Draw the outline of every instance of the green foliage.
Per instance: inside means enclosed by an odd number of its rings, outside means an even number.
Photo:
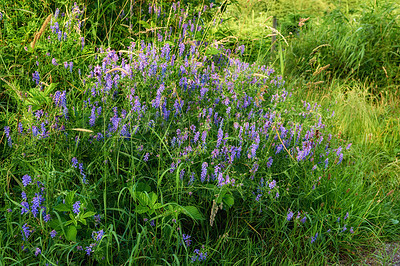
[[[313,19],[311,28],[307,25],[301,30],[299,38],[293,38],[289,47],[286,51],[286,65],[291,75],[301,76],[311,80],[316,80],[315,76],[319,74],[321,68],[327,66],[327,79],[335,77],[348,79],[352,78],[375,83],[379,86],[398,85],[399,75],[400,52],[396,37],[400,34],[400,29],[398,17],[398,6],[393,3],[376,2],[375,4],[363,5],[362,12],[358,15],[348,15],[339,10],[335,10],[318,19]],[[382,90],[378,90],[373,93],[378,94]]]

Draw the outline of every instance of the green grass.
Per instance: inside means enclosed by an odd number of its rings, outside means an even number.
[[[0,38],[7,44],[2,51],[16,46],[15,55],[1,54],[1,85],[4,89],[0,94],[0,183],[1,201],[0,228],[0,260],[7,264],[82,264],[121,265],[190,264],[193,256],[207,253],[206,260],[194,264],[217,265],[314,264],[361,263],[367,257],[375,256],[378,263],[390,263],[390,254],[380,249],[383,244],[399,240],[399,196],[400,143],[399,96],[392,82],[381,84],[377,75],[362,81],[352,75],[344,77],[332,69],[321,70],[327,59],[318,48],[314,65],[292,65],[294,50],[304,48],[304,56],[310,56],[312,33],[323,33],[325,25],[312,24],[299,43],[287,33],[303,14],[313,15],[313,20],[322,15],[322,9],[336,7],[331,3],[302,1],[299,6],[284,2],[293,9],[285,19],[275,5],[262,6],[254,1],[232,3],[222,15],[216,2],[214,10],[203,13],[204,19],[195,22],[206,30],[180,41],[179,14],[176,18],[169,3],[157,2],[166,11],[164,19],[148,14],[148,6],[141,2],[129,11],[129,1],[86,2],[87,8],[80,19],[87,18],[86,26],[79,30],[74,26],[68,33],[68,39],[60,43],[49,28],[45,36],[50,35],[51,43],[42,38],[34,51],[25,49],[46,16],[56,8],[72,10],[72,1],[61,7],[52,2],[43,2],[43,7],[26,4],[15,14],[13,8],[0,6],[0,11],[4,13]],[[278,35],[278,51],[271,56],[270,32],[261,25],[269,15],[276,15],[289,26],[279,28],[288,44]],[[29,206],[39,193],[47,199],[41,204],[52,219],[46,223],[43,210],[35,217],[32,212],[21,215],[22,191],[27,193]],[[107,70],[99,70],[101,79],[89,75],[97,65],[110,69],[123,66],[122,57],[125,64],[131,64],[132,76],[123,78],[123,71],[117,70],[109,74],[118,84],[107,94]],[[150,75],[152,61],[141,69],[141,40],[154,44],[154,54],[159,55],[157,71]],[[199,71],[210,71],[211,81],[204,81],[208,90],[203,97],[199,87],[189,89],[196,77],[192,72],[196,62]],[[172,26],[171,39],[159,41],[157,34],[150,31],[139,36],[136,32],[150,26]],[[228,164],[229,158],[214,156],[213,148],[241,148],[241,157]],[[190,61],[179,55],[179,43],[186,43],[185,53],[189,53],[193,40],[218,43],[218,47],[205,44],[198,45]],[[169,65],[165,75],[159,65],[169,61],[161,54],[167,42],[176,58],[174,66]],[[346,15],[361,16],[355,1],[342,3]],[[214,171],[235,180],[235,185],[224,184],[211,176]],[[259,130],[260,142],[255,158],[251,154],[257,139],[251,132],[252,125]],[[198,3],[187,7],[191,18],[204,7]],[[66,16],[59,18],[60,28],[71,18],[72,25],[77,27],[78,19]],[[227,65],[227,58],[258,63],[248,69],[236,60]],[[278,72],[271,74],[256,67],[266,62]],[[22,180],[25,174],[44,185],[29,184],[25,187]],[[21,233],[25,224],[34,229],[27,241]],[[146,111],[133,111],[135,99],[147,107]],[[299,159],[305,145],[313,145],[311,154]],[[208,177],[201,182],[203,162],[208,162]],[[33,136],[33,125],[43,135],[42,122],[49,135]],[[54,100],[63,92],[65,90],[66,104]],[[31,78],[39,70],[41,83],[37,85]],[[200,145],[203,132],[208,132],[206,146]],[[247,95],[253,98],[249,107],[243,109]],[[206,118],[211,106],[219,115]],[[247,44],[243,57],[237,49],[242,44]],[[73,209],[78,200],[81,205],[79,216]],[[64,68],[63,62],[73,62],[73,69]],[[22,19],[23,14],[30,14],[28,26]],[[110,49],[122,49],[117,59]],[[166,105],[156,106],[157,94]],[[121,7],[125,7],[126,18],[120,19]],[[188,78],[188,90],[183,84],[182,76]],[[286,142],[285,148],[277,153],[277,146]],[[85,48],[81,49],[80,37],[85,37]],[[214,18],[218,22],[222,16],[223,22],[212,27]],[[23,133],[18,133],[18,123],[23,124]],[[87,247],[92,247],[91,256],[85,255]],[[94,239],[100,230],[105,234],[99,239]],[[162,81],[165,85],[164,92],[158,92]],[[55,238],[49,237],[52,230],[58,231]],[[40,119],[33,111],[44,111]],[[276,180],[276,187],[268,188],[272,180]],[[94,220],[94,214],[100,214],[101,221]],[[383,42],[382,52],[391,44]],[[283,84],[277,74],[285,74]],[[5,125],[10,127],[10,138],[6,132]],[[190,235],[190,246],[183,241]],[[263,130],[268,118],[272,123]],[[82,165],[73,165],[73,157]],[[303,129],[296,141],[300,124]],[[183,75],[181,66],[190,72]],[[54,56],[59,65],[51,64]],[[352,35],[344,26],[343,33]],[[232,8],[242,7],[240,13]],[[231,21],[240,22],[236,28]],[[37,247],[42,253],[34,255]],[[221,88],[213,86],[221,81]],[[291,210],[294,218],[287,218]],[[182,110],[177,106],[184,101]],[[221,129],[226,136],[219,136]],[[99,132],[104,138],[96,138]]]

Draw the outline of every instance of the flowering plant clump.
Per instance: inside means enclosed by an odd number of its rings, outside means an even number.
[[[91,62],[76,74],[74,61],[63,61],[61,55],[50,55],[51,64],[43,68],[40,63],[32,75],[34,90],[48,93],[49,101],[39,102],[29,101],[24,119],[4,127],[8,147],[25,161],[34,154],[39,160],[32,163],[39,172],[46,168],[46,176],[36,180],[27,174],[22,176],[21,204],[12,200],[19,207],[23,219],[19,224],[25,249],[29,248],[38,258],[53,251],[63,258],[73,256],[54,249],[58,245],[72,245],[71,253],[80,261],[95,253],[96,260],[111,263],[113,256],[128,260],[154,246],[157,241],[171,250],[188,248],[193,244],[190,234],[180,234],[181,229],[200,223],[212,229],[220,225],[219,215],[229,211],[241,210],[254,216],[275,217],[290,229],[294,227],[305,234],[312,226],[308,221],[315,215],[312,200],[329,191],[331,172],[344,160],[346,151],[335,137],[329,133],[324,121],[331,119],[332,113],[308,102],[297,103],[283,81],[271,67],[245,63],[241,59],[245,46],[238,46],[232,50],[217,42],[205,42],[202,37],[206,32],[200,24],[201,10],[192,18],[188,18],[186,11],[182,9],[176,14],[180,31],[171,36],[171,31],[157,32],[157,38],[153,43],[135,39],[126,50],[117,51],[100,47]],[[47,45],[51,47],[72,38],[82,45],[74,48],[82,52],[86,47],[79,31],[82,12],[76,4],[71,11],[72,17],[61,26],[59,10],[54,14]],[[43,77],[46,67],[55,68],[77,86],[52,86],[50,77]],[[190,260],[201,262],[212,256],[209,251],[196,249]],[[163,251],[155,255],[172,261],[173,257]],[[211,211],[211,225],[203,222]],[[311,243],[317,242],[321,236],[317,234],[311,238]],[[196,239],[204,239],[200,230],[196,233]],[[155,15],[160,9],[150,9]],[[179,10],[175,3],[172,9]]]

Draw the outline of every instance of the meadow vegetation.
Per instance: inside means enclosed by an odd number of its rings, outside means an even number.
[[[386,244],[399,242],[400,125],[399,110],[400,47],[397,42],[400,31],[399,7],[395,2],[333,1],[271,2],[249,1],[121,1],[65,1],[19,2],[7,1],[0,5],[0,216],[0,261],[8,265],[31,264],[48,265],[67,264],[136,265],[177,264],[232,265],[371,263],[393,263],[398,249],[386,250]],[[278,29],[272,29],[272,16],[277,17]]]

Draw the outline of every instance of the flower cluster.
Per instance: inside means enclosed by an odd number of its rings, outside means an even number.
[[[204,251],[204,247],[203,246],[202,250],[196,249],[194,251],[195,254],[191,257],[191,262],[193,263],[197,261],[201,262],[206,260],[207,258],[207,252]]]

